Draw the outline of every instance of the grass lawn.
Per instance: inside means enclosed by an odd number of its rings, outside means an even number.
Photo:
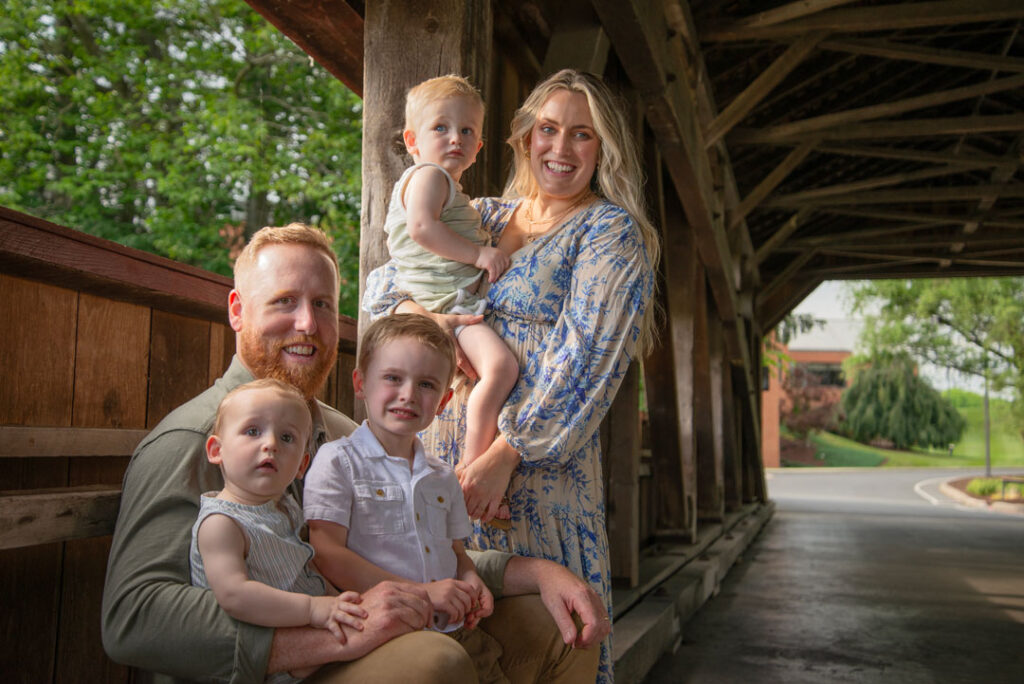
[[[817,449],[817,456],[829,467],[872,467],[880,465],[891,467],[911,467],[984,466],[984,433],[982,397],[966,392],[953,392],[950,398],[968,422],[961,440],[955,445],[952,458],[947,450],[916,449],[909,451],[887,450],[864,445],[830,433],[823,432],[811,434],[810,439]],[[1004,400],[991,400],[990,405],[992,466],[1024,466],[1024,441],[1018,431],[1009,428],[1010,405]]]

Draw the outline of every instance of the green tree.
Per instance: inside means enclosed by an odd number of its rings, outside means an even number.
[[[871,350],[905,351],[920,363],[928,363],[984,378],[997,389],[1009,389],[1013,392],[1018,427],[1024,426],[1024,285],[1024,278],[956,278],[906,281],[875,281],[856,284],[853,288],[854,309],[861,312],[875,312],[866,317],[863,340]]]
[[[0,16],[0,172],[0,203],[82,231],[229,275],[228,250],[263,225],[301,220],[318,225],[333,236],[343,269],[343,312],[355,313],[360,185],[361,101],[241,0],[134,0],[7,0]]]
[[[847,435],[860,442],[867,443],[880,439],[891,442],[896,448],[905,449],[912,446],[943,447],[958,440],[965,426],[965,422],[956,409],[922,378],[918,375],[914,361],[906,354],[879,354],[867,360],[855,373],[853,383],[843,392],[841,404],[846,416],[841,428]]]

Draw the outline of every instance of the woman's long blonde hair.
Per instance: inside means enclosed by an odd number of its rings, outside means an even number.
[[[634,138],[624,114],[625,108],[600,79],[592,74],[571,69],[562,69],[536,86],[513,116],[510,136],[507,141],[514,153],[513,172],[504,192],[505,198],[534,197],[538,192],[538,185],[530,169],[527,154],[530,137],[539,111],[551,96],[559,90],[581,93],[586,97],[600,144],[597,168],[590,188],[597,194],[625,210],[637,225],[652,269],[656,272],[659,267],[660,249],[659,232],[648,217],[643,192],[643,175]],[[656,297],[652,295],[652,300],[645,309],[638,346],[638,357],[651,349],[654,336]]]

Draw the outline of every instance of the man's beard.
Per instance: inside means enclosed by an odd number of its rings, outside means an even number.
[[[334,366],[337,354],[337,347],[328,347],[316,336],[303,336],[282,342],[266,339],[251,329],[242,330],[240,356],[255,378],[271,378],[292,384],[307,398],[313,398],[323,385]],[[313,344],[316,349],[315,362],[311,364],[290,366],[282,363],[283,348],[294,344]]]

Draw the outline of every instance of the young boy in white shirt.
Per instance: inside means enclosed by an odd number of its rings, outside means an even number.
[[[470,535],[471,528],[461,489],[453,470],[437,458],[426,454],[416,434],[427,427],[452,395],[449,386],[456,366],[453,339],[425,316],[398,314],[375,321],[363,335],[353,381],[356,397],[365,402],[367,420],[349,436],[322,446],[304,480],[304,511],[320,571],[335,585],[362,592],[384,580],[422,582],[434,606],[433,627],[458,639],[473,659],[481,682],[508,682],[498,666],[501,645],[475,625],[493,611],[493,599],[464,549],[461,539]]]

